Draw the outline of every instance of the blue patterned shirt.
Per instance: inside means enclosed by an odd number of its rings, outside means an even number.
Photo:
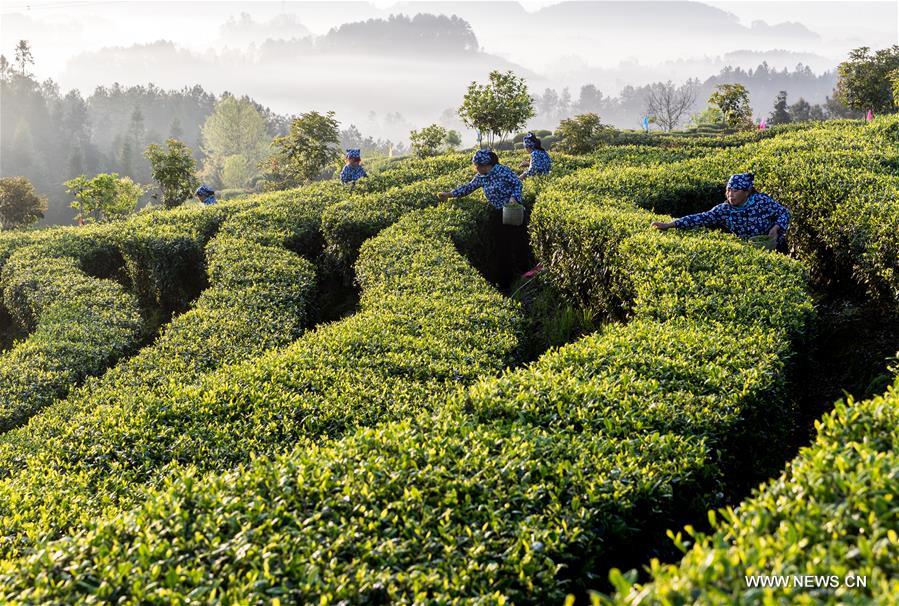
[[[367,176],[365,169],[360,165],[345,164],[339,176],[342,183],[350,183]]]
[[[205,198],[202,199],[202,203],[205,205],[209,205],[216,204],[217,200],[214,194],[211,194]]]
[[[544,150],[533,149],[530,153],[530,164],[528,170],[522,175],[526,177],[547,174],[551,171],[552,162],[548,153]]]
[[[455,189],[450,194],[454,197],[460,197],[468,195],[477,189],[482,187],[489,203],[496,208],[503,208],[511,198],[520,203],[522,194],[522,184],[517,174],[509,168],[497,163],[486,175],[477,174],[470,182]]]
[[[760,235],[766,235],[774,225],[779,225],[781,229],[779,240],[783,240],[789,225],[791,214],[789,210],[764,193],[757,192],[750,195],[743,205],[735,207],[727,203],[722,203],[707,211],[682,217],[674,221],[674,226],[680,229],[698,227],[722,227],[741,238],[748,238]]]

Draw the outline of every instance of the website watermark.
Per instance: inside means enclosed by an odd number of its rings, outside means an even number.
[[[754,575],[743,577],[748,588],[817,589],[862,588],[867,588],[867,576],[848,575],[843,577],[836,575]]]

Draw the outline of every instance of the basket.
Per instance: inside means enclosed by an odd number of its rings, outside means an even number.
[[[515,203],[510,203],[503,207],[502,212],[503,225],[519,226],[523,224],[525,208],[521,204]]]
[[[754,246],[765,249],[770,250],[775,250],[777,243],[777,237],[767,236],[769,235],[760,235],[749,238],[749,242]]]

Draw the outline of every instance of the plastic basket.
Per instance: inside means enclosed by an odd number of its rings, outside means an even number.
[[[503,207],[502,213],[503,225],[519,226],[523,224],[524,220],[524,214],[525,210],[522,205],[516,203],[514,204],[509,204]]]

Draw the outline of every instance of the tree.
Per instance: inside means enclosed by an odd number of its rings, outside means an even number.
[[[827,96],[825,101],[824,108],[826,114],[829,119],[836,119],[840,118],[853,119],[860,119],[864,117],[864,112],[849,108],[835,97],[831,97]]]
[[[724,125],[724,117],[719,108],[710,106],[701,112],[692,115],[688,125],[693,128],[709,126],[720,126]]]
[[[446,150],[459,145],[461,141],[458,134],[454,131],[450,131],[443,127],[436,124],[432,124],[419,130],[414,130],[410,132],[410,141],[413,152],[417,157],[425,157],[435,155]]]
[[[773,125],[789,123],[792,120],[787,106],[787,91],[780,91],[775,101],[774,107],[767,121],[768,125]]]
[[[820,104],[816,104],[811,107],[809,114],[809,119],[816,121],[822,121],[826,119],[826,116],[824,110]]]
[[[101,173],[90,179],[83,175],[64,183],[68,192],[74,195],[75,199],[70,206],[78,211],[78,219],[80,223],[96,221],[106,221],[126,216],[134,211],[138,201],[144,190],[140,185],[135,183],[128,177],[121,177],[116,173]]]
[[[30,181],[24,177],[9,177],[0,179],[0,229],[9,229],[29,225],[43,217],[47,209],[47,198],[38,194]]]
[[[675,87],[670,79],[667,83],[653,83],[649,88],[647,99],[647,114],[653,117],[655,122],[660,124],[664,131],[670,131],[675,128],[682,118],[694,105],[696,98],[696,88],[691,81],[679,87]]]
[[[740,84],[721,84],[716,86],[716,91],[708,98],[708,103],[718,107],[722,113],[726,124],[734,128],[749,128],[753,127],[752,118],[752,112],[749,102],[749,94],[746,88]]]
[[[838,79],[835,91],[835,98],[850,108],[863,112],[870,110],[879,113],[890,113],[899,110],[899,105],[894,101],[889,74],[894,70],[899,69],[899,44],[871,53],[869,47],[861,47],[851,51],[848,60],[841,63],[838,67]]]
[[[156,144],[152,144],[147,147],[144,154],[151,166],[152,177],[158,184],[162,197],[163,205],[167,208],[172,208],[181,204],[192,197],[199,183],[194,175],[196,168],[191,149],[182,142],[171,138],[166,141],[167,150]]]
[[[296,186],[320,178],[324,169],[341,157],[337,147],[339,140],[338,123],[332,110],[324,114],[314,111],[303,114],[292,121],[288,135],[275,138],[271,145],[273,152],[266,161],[265,187],[269,190],[283,189]]]
[[[251,173],[248,180],[259,174],[260,170],[259,166],[265,155],[270,139],[264,117],[247,96],[239,99],[229,95],[224,97],[217,103],[213,112],[206,120],[202,128],[203,146],[206,158],[203,174],[208,181],[221,183],[225,160],[232,156],[242,156]]]
[[[26,77],[31,77],[27,70],[28,65],[33,65],[34,61],[30,45],[27,40],[20,40],[15,49],[15,61],[18,67],[19,75]]]
[[[798,101],[789,108],[789,112],[792,120],[798,122],[807,121],[811,119],[810,113],[811,109],[810,104],[801,97],[800,97]]]
[[[222,171],[221,181],[224,188],[229,189],[245,189],[251,186],[251,182],[253,178],[258,172],[257,165],[254,164],[244,156],[239,154],[235,154],[227,157],[224,161]]]
[[[890,76],[891,82],[893,99],[896,106],[899,107],[899,68],[890,72]]]
[[[5,56],[5,55],[0,54],[0,81],[7,81],[9,77],[10,71],[10,67],[9,62]]]
[[[517,76],[511,71],[504,73],[494,70],[489,75],[489,83],[484,85],[472,82],[469,86],[458,112],[465,125],[487,135],[487,146],[492,146],[498,136],[501,142],[505,135],[514,132],[524,126],[529,118],[534,116],[533,102],[530,96],[524,79]]]
[[[457,131],[453,130],[449,130],[445,138],[444,143],[448,151],[452,151],[459,147],[462,143],[461,136]]]
[[[611,139],[613,131],[611,127],[602,124],[598,115],[594,113],[588,113],[579,115],[569,119],[562,120],[555,134],[561,141],[555,145],[562,151],[573,153],[586,153],[595,149],[598,145]]]

